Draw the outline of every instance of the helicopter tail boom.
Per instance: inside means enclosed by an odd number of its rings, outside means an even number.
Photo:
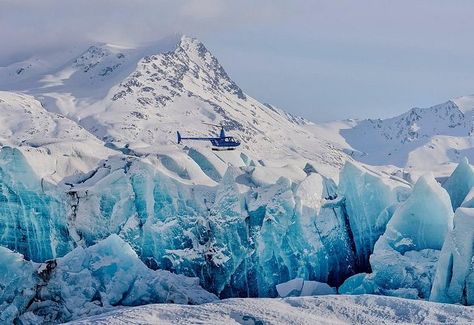
[[[178,130],[177,132],[177,137],[178,143],[179,145],[182,141],[183,140],[194,140],[205,141],[216,140],[220,138],[204,137],[185,137],[181,136],[180,132]]]

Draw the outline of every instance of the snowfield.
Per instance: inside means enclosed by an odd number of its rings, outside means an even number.
[[[229,299],[197,306],[190,306],[170,304],[151,305],[122,309],[109,313],[69,323],[68,324],[82,325],[91,324],[118,325],[173,324],[239,324],[252,325],[275,324],[326,324],[330,325],[339,324],[372,324],[376,325],[389,324],[472,324],[474,320],[474,308],[462,306],[419,301],[390,297],[367,295],[354,296],[336,295],[329,296],[305,297],[297,297],[281,299],[270,299],[266,298],[254,299]]]

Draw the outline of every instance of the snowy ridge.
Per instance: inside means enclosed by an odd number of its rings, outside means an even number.
[[[382,120],[365,120],[357,122],[355,126],[341,128],[340,132],[351,149],[356,151],[350,154],[356,159],[362,162],[374,165],[383,165],[392,164],[404,169],[409,172],[419,173],[424,170],[430,170],[441,176],[447,176],[455,167],[455,163],[460,161],[463,157],[474,158],[474,142],[472,136],[474,132],[474,107],[470,107],[466,98],[457,102],[464,103],[461,109],[454,100],[428,108],[414,108],[404,114],[393,118]]]
[[[474,95],[470,95],[468,96],[464,96],[456,98],[452,100],[459,108],[463,113],[474,110]]]
[[[39,176],[55,183],[70,175],[87,172],[96,166],[99,161],[115,152],[106,148],[101,141],[75,122],[59,114],[48,112],[39,101],[29,95],[10,92],[0,91],[0,142],[2,146],[14,146],[19,148]]]
[[[129,308],[82,320],[69,323],[79,325],[94,324],[98,325],[107,324],[113,325],[138,324],[201,324],[205,315],[205,324],[340,324],[436,324],[468,324],[474,322],[474,312],[472,308],[454,305],[440,304],[389,297],[365,295],[355,296],[332,296],[306,297],[279,299],[233,299],[197,306],[184,306],[165,304]]]
[[[34,146],[43,141],[46,142],[51,141],[55,142],[68,141],[95,141],[99,143],[97,139],[83,128],[63,116],[46,111],[37,100],[30,96],[26,95],[8,92],[0,91],[0,110],[1,114],[0,127],[0,134],[3,144],[18,145],[24,144]]]

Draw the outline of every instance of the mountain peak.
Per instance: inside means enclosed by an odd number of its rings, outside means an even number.
[[[465,113],[469,111],[473,111],[474,109],[474,95],[470,95],[468,96],[464,96],[456,98],[452,100],[459,108],[463,113]]]

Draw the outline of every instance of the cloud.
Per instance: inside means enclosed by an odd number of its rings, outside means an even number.
[[[472,93],[474,88],[474,69],[471,63],[474,50],[472,39],[474,2],[470,0],[459,0],[454,3],[442,0],[358,0],[326,1],[322,0],[48,0],[0,0],[0,66],[36,55],[72,48],[82,49],[94,42],[105,42],[132,46],[157,40],[172,34],[181,33],[197,37],[216,55],[229,73],[249,94],[315,120],[347,117],[382,116],[406,109],[411,106],[435,104],[454,96]]]
[[[183,3],[180,9],[180,13],[184,16],[193,18],[194,19],[206,19],[218,17],[223,11],[223,2],[219,0],[202,0],[200,1],[190,1]]]
[[[197,35],[213,33],[217,31],[223,32],[231,26],[247,24],[270,19],[269,14],[276,15],[277,11],[269,0],[258,2],[249,1],[209,0],[162,0],[156,1],[148,0],[97,0],[93,1],[77,0],[24,0],[20,1],[0,0],[0,44],[4,44],[0,53],[0,65],[13,60],[35,53],[69,47],[73,45],[95,42],[107,42],[128,45],[134,45],[159,39],[175,33],[183,33]]]

